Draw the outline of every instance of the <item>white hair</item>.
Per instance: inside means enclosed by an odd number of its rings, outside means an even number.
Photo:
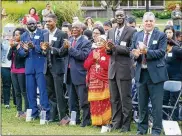
[[[148,20],[155,20],[155,15],[151,12],[146,12],[143,16],[143,21]]]
[[[73,23],[72,22],[72,27],[76,27],[75,26],[79,28],[83,28],[84,24],[82,22],[78,21],[77,21]]]

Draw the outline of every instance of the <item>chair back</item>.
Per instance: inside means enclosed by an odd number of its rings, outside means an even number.
[[[163,89],[167,91],[173,92],[177,92],[181,90],[181,85],[182,87],[181,81],[176,81],[168,80],[170,81],[165,81],[164,84]]]

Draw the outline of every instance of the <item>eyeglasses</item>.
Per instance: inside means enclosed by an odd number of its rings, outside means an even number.
[[[93,34],[99,35],[101,33],[93,32]]]

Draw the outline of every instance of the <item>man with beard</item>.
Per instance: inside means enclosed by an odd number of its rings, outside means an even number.
[[[47,60],[45,63],[44,73],[46,78],[47,84],[48,96],[51,108],[51,121],[56,121],[56,117],[57,113],[56,113],[58,110],[59,123],[57,124],[61,125],[66,125],[69,121],[66,115],[66,106],[67,108],[66,100],[64,96],[63,81],[64,77],[65,65],[65,61],[64,56],[66,55],[64,51],[65,50],[61,51],[61,46],[62,48],[64,39],[67,39],[67,35],[62,31],[56,27],[57,21],[57,16],[53,14],[49,14],[46,19],[46,24],[48,29],[48,33],[44,33],[44,43],[41,44],[41,50],[42,48],[44,54],[46,54]]]
[[[111,56],[110,60],[109,69],[109,85],[111,96],[112,117],[112,129],[121,129],[120,133],[121,132],[125,132],[130,131],[130,126],[132,114],[132,109],[131,88],[131,78],[132,80],[131,71],[131,67],[130,50],[129,50],[133,33],[136,31],[134,28],[126,26],[125,23],[125,14],[123,10],[120,10],[116,11],[115,16],[117,23],[117,27],[112,29],[108,31],[107,40],[108,38],[107,53]]]
[[[40,94],[40,101],[41,109],[46,111],[46,120],[49,120],[50,109],[48,99],[46,87],[46,81],[43,73],[44,67],[45,58],[42,54],[40,47],[40,43],[43,42],[43,32],[39,29],[37,27],[36,21],[34,18],[30,18],[27,22],[27,31],[22,34],[21,39],[22,46],[20,47],[18,51],[21,56],[26,57],[25,68],[26,79],[26,83],[27,95],[29,104],[29,108],[32,109],[32,118],[38,118],[39,116],[38,108],[36,98],[37,100],[37,87],[39,88]]]

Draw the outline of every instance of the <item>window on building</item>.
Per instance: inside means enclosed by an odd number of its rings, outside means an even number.
[[[138,0],[138,6],[145,6],[145,0]]]
[[[137,1],[135,0],[129,0],[129,6],[137,6]]]
[[[163,6],[164,3],[163,0],[159,1],[160,0],[151,0],[151,6]]]
[[[128,0],[121,0],[120,5],[121,6],[128,6]]]

